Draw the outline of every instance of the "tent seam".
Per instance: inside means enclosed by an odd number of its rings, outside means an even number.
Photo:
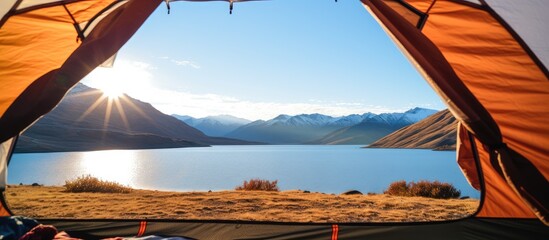
[[[478,0],[484,4],[484,8],[496,21],[500,23],[502,27],[506,30],[521,47],[532,60],[538,67],[545,76],[548,81],[549,79],[549,71],[545,65],[541,61],[528,45],[512,27],[494,10],[483,0]]]
[[[81,1],[83,0],[64,0],[66,1],[61,1],[48,3],[40,4],[24,8],[17,10],[14,11],[12,15],[16,15],[31,11],[39,9],[53,7],[68,4],[70,4]]]
[[[479,179],[480,191],[481,195],[480,197],[480,201],[477,209],[476,212],[470,215],[471,218],[476,218],[476,217],[484,207],[486,192],[484,173],[482,170],[482,166],[478,152],[476,141],[472,134],[467,129],[467,135],[469,138],[469,142],[471,142],[471,147],[473,154],[474,161],[477,169],[477,175]]]
[[[84,34],[87,30],[96,19],[103,14],[118,4],[123,2],[127,0],[117,0],[115,1],[114,1],[110,4],[98,12],[92,17],[88,20],[88,22],[84,27],[82,30],[82,31]]]
[[[17,0],[19,1],[15,2],[8,12],[0,19],[0,30],[5,23],[12,15],[15,15],[16,10],[19,5],[20,5],[23,0]]]
[[[484,6],[485,5],[481,5],[473,3],[468,1],[462,0],[450,0],[448,1],[453,2],[459,4],[464,5],[478,9],[485,10],[486,10]]]

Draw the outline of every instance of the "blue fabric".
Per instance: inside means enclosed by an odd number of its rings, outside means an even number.
[[[33,219],[19,216],[13,216],[9,217],[0,217],[0,240],[16,240],[18,239],[33,228],[38,225],[37,221]]]

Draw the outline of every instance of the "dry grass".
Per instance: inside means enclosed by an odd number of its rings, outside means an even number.
[[[231,191],[209,192],[166,192],[134,189],[131,193],[68,193],[61,187],[33,186],[13,186],[9,185],[5,196],[10,208],[15,214],[38,218],[122,219],[161,219],[212,220],[243,220],[289,222],[409,222],[438,221],[463,218],[475,212],[478,206],[478,199],[438,199],[418,197],[401,197],[384,194],[368,195],[342,195],[297,191]]]
[[[271,181],[267,180],[257,179],[252,179],[248,181],[244,181],[242,185],[235,188],[235,190],[252,191],[274,191],[278,192],[279,191],[279,187],[277,186],[278,180]]]
[[[132,191],[132,188],[122,185],[116,182],[104,181],[90,175],[85,175],[78,178],[74,180],[67,180],[64,186],[67,192],[77,193],[81,192],[104,193],[128,193]]]
[[[391,183],[390,185],[384,193],[386,194],[398,196],[412,196],[434,198],[440,199],[459,198],[462,193],[451,184],[437,181],[432,182],[423,180],[423,181],[405,183],[407,182],[403,180]]]

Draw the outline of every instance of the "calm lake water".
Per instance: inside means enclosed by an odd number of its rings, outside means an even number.
[[[203,148],[157,149],[149,150],[118,150],[83,152],[14,154],[9,166],[8,180],[10,184],[29,184],[34,182],[47,185],[63,185],[64,181],[88,174],[107,180],[115,181],[135,188],[186,191],[229,190],[249,179],[254,178],[277,180],[281,190],[297,189],[330,193],[340,193],[354,188],[364,193],[371,192],[381,193],[391,182],[399,180],[437,180],[451,183],[461,191],[463,195],[479,198],[479,192],[470,187],[455,162],[455,151],[438,151],[411,149],[363,149],[359,146],[295,145],[264,145],[262,146],[218,146]]]

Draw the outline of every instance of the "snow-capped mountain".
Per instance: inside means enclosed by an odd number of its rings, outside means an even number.
[[[416,107],[403,113],[384,113],[377,115],[374,114],[367,117],[359,123],[351,126],[341,128],[324,136],[321,138],[311,142],[317,144],[369,144],[401,128],[415,123],[437,112],[436,110],[420,108]]]
[[[402,121],[408,121],[411,123],[416,123],[438,112],[435,110],[422,108],[416,107],[405,112],[403,116],[402,117]]]
[[[372,113],[356,114],[340,117],[334,117],[321,114],[303,114],[292,116],[282,114],[268,121],[259,120],[240,127],[224,136],[244,140],[278,144],[326,143],[347,144],[367,144],[400,128],[416,122],[436,112],[436,110],[425,109],[421,108],[414,108],[402,113],[385,113],[377,115]],[[372,131],[376,132],[375,136],[370,136],[366,138],[356,138],[352,141],[346,141],[360,134],[364,134],[364,129],[368,129],[365,134]],[[342,140],[337,132],[339,130],[343,130],[344,134],[346,140]],[[327,140],[325,136],[331,136]],[[380,132],[379,129],[385,129]],[[346,132],[345,128],[349,128]]]
[[[421,108],[416,107],[407,111],[403,113],[383,113],[378,115],[374,115],[367,118],[369,122],[373,122],[374,121],[382,123],[386,123],[392,125],[407,125],[415,123],[437,112],[436,110]]]
[[[269,126],[278,124],[279,125],[302,126],[308,126],[306,125],[315,126],[321,126],[329,124],[340,118],[335,118],[330,116],[319,114],[303,114],[292,116],[282,114],[272,119],[265,122],[265,124]]]
[[[326,115],[316,113],[314,114],[303,114],[292,116],[282,114],[270,120],[264,121],[259,120],[254,122],[254,124],[277,125],[306,126],[325,126],[329,125],[338,126],[349,126],[360,123],[366,119],[376,116],[376,114],[370,113],[365,113],[361,115],[357,114],[352,114],[347,116],[339,117],[334,117]]]
[[[351,126],[359,123],[363,121],[372,117],[376,116],[377,115],[369,112],[361,115],[357,114],[354,114],[343,117],[338,118],[338,119],[331,123],[329,124],[341,126],[343,127],[347,126]]]
[[[226,115],[210,116],[202,118],[194,118],[190,116],[182,115],[178,115],[174,114],[173,116],[178,119],[195,128],[200,130],[209,136],[217,136],[215,137],[223,136],[239,127],[249,123],[252,121],[246,119],[235,117],[230,115]]]

